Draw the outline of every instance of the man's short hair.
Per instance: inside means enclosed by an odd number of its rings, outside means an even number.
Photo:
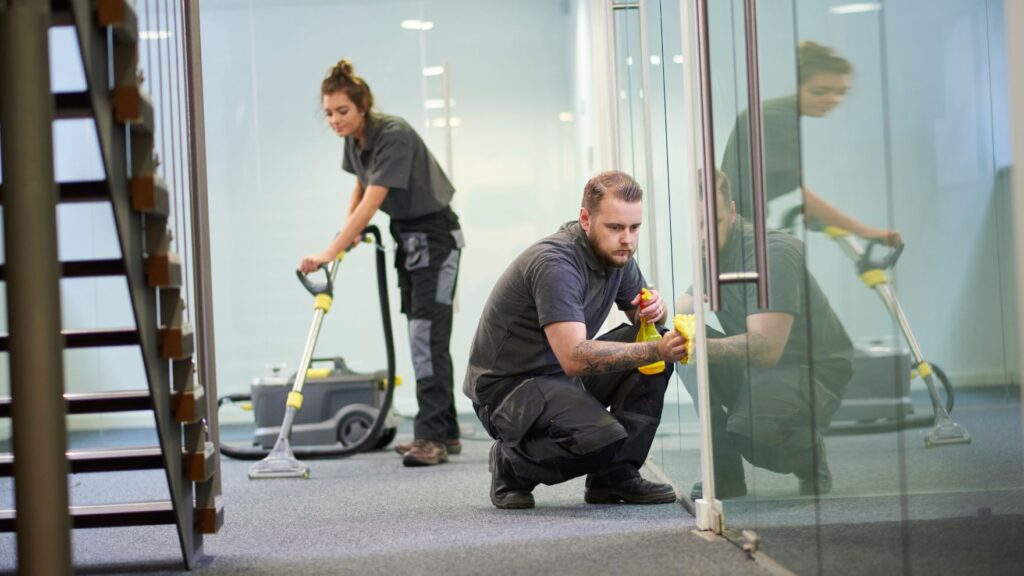
[[[643,192],[641,187],[630,175],[620,171],[605,171],[591,178],[585,185],[582,202],[582,206],[592,215],[597,213],[602,199],[609,193],[628,203],[638,202],[642,200]]]
[[[727,208],[733,200],[730,178],[722,171],[715,169],[715,183],[717,195],[721,197]],[[704,185],[703,170],[698,170],[698,189],[699,197],[703,199],[703,191]]]

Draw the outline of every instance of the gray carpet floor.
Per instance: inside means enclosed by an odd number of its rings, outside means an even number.
[[[498,511],[488,501],[487,442],[466,440],[464,453],[444,466],[406,470],[393,452],[381,451],[336,461],[315,460],[310,480],[249,481],[245,475],[251,463],[225,459],[223,473],[226,522],[220,533],[206,538],[205,553],[196,570],[201,574],[732,574],[763,573],[764,566],[780,565],[798,574],[1024,574],[1024,452],[1021,445],[1020,399],[1016,392],[968,390],[959,395],[954,418],[974,436],[971,444],[926,449],[922,443],[926,428],[827,437],[828,455],[835,482],[833,492],[818,498],[797,495],[795,478],[747,467],[750,495],[724,503],[731,542],[721,538],[707,540],[694,531],[693,519],[678,504],[643,507],[585,505],[582,480],[536,489],[537,509],[525,511]],[[176,535],[168,526],[74,532],[75,569],[82,574],[183,574]],[[692,407],[668,408],[652,452],[655,464],[683,491],[699,478],[699,445]],[[71,476],[69,483],[73,504],[165,499],[165,482],[161,472]],[[142,432],[117,430],[73,436],[72,447],[142,445],[153,442]],[[740,530],[755,530],[767,563],[752,563],[738,547],[744,543]],[[10,573],[16,564],[14,536],[0,534],[0,573]],[[0,508],[13,507],[13,481],[0,478]],[[226,430],[227,440],[247,440],[248,430]],[[402,423],[399,440],[410,437],[411,425]]]
[[[219,534],[208,536],[196,574],[352,574],[361,576],[407,574],[560,574],[764,574],[764,570],[735,545],[722,538],[705,538],[694,531],[693,519],[679,503],[653,506],[585,505],[582,479],[536,490],[537,508],[528,511],[501,511],[489,503],[488,442],[466,440],[464,452],[445,465],[418,469],[405,469],[395,453],[383,450],[342,460],[313,460],[309,480],[247,480],[248,462],[223,459],[225,523]],[[74,531],[73,540],[75,571],[84,574],[183,574],[177,537],[169,526]],[[72,503],[83,504],[164,498],[166,487],[160,472],[72,475],[70,482]],[[0,572],[10,573],[16,564],[14,535],[0,535]],[[0,507],[13,506],[12,481],[0,482]],[[132,434],[105,433],[106,445],[132,443]],[[409,437],[402,426],[399,439]]]

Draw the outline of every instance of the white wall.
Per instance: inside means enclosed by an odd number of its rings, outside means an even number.
[[[202,14],[218,380],[221,393],[240,392],[271,363],[287,363],[292,371],[298,362],[312,315],[311,299],[294,278],[294,270],[302,255],[322,250],[340,225],[355,178],[339,169],[343,142],[327,129],[319,109],[319,84],[327,69],[344,55],[373,88],[380,110],[404,117],[421,132],[439,161],[445,163],[443,131],[425,126],[438,113],[424,111],[424,100],[441,98],[440,77],[424,78],[420,69],[447,61],[451,71],[452,113],[462,121],[454,131],[454,208],[460,215],[468,245],[463,254],[451,351],[455,366],[458,409],[470,410],[460,391],[469,347],[485,298],[505,266],[527,245],[576,215],[583,181],[577,163],[575,126],[559,121],[559,113],[573,110],[574,7],[571,3],[543,0],[524,2],[442,0],[431,2],[203,2]],[[355,370],[370,371],[385,368],[370,251],[361,249],[343,262],[335,306],[326,319],[317,355],[342,354]],[[396,407],[407,416],[415,413],[414,388],[404,318],[398,314],[396,290],[391,295],[396,330],[398,371],[408,383],[397,391]],[[424,32],[400,29],[399,21],[412,18],[430,20],[435,28]],[[388,253],[388,273],[391,286],[396,280]],[[386,231],[386,216],[374,220]]]

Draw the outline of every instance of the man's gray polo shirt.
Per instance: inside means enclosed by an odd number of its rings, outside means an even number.
[[[389,189],[380,209],[396,220],[407,220],[438,212],[448,206],[454,193],[454,188],[435,159],[418,134],[409,124],[399,117],[375,113],[366,115],[365,143],[361,148],[353,137],[345,138],[343,169],[357,176],[364,189],[372,185],[379,185]]]
[[[850,376],[853,347],[849,336],[816,280],[806,268],[803,242],[789,234],[769,229],[767,236],[770,308],[764,310],[758,309],[756,287],[748,284],[728,284],[722,288],[722,307],[716,314],[726,336],[747,333],[747,320],[750,315],[766,312],[777,312],[793,315],[794,319],[787,343],[778,364],[783,365],[813,365],[817,378],[826,383],[841,382],[844,387]],[[721,272],[734,272],[754,269],[755,256],[752,226],[740,217],[730,233],[728,244],[719,257]]]
[[[633,309],[631,302],[646,284],[635,261],[631,259],[624,268],[608,267],[598,260],[590,247],[578,222],[573,221],[564,225],[555,233],[537,242],[517,257],[496,283],[484,307],[472,346],[463,392],[478,404],[496,403],[524,377],[564,373],[542,329],[545,325],[563,321],[584,322],[588,340],[594,337],[610,311],[613,303],[623,310]]]

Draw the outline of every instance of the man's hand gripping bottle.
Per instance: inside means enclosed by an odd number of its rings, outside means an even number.
[[[636,338],[636,342],[642,342],[657,341],[661,340],[661,336],[653,322],[651,322],[641,317],[639,330]],[[646,365],[637,368],[642,374],[651,375],[662,373],[665,369],[665,365],[664,361],[660,360],[659,361]],[[641,301],[640,308],[653,297],[652,293],[646,288],[642,288],[640,295]]]

